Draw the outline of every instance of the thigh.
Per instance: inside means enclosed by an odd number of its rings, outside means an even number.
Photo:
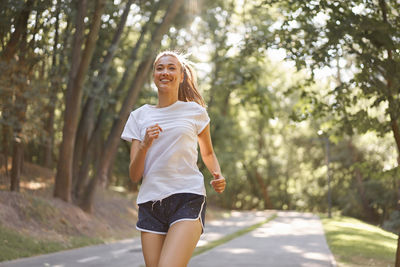
[[[146,267],[157,267],[164,242],[166,235],[152,233],[146,232],[141,232],[141,237],[142,249]]]
[[[165,239],[161,253],[159,261],[159,267],[186,267],[190,259],[198,241],[202,232],[202,226],[200,220],[186,220],[184,221],[180,221],[172,225],[169,230]]]

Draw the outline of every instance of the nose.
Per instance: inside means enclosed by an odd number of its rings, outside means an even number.
[[[168,74],[168,70],[167,69],[163,69],[160,74],[163,76],[169,75]]]

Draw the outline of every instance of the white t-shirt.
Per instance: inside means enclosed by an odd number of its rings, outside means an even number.
[[[194,102],[188,102],[178,101],[171,105],[163,108],[158,108],[146,104],[131,112],[124,129],[121,138],[128,141],[135,139],[143,142],[147,127],[157,124],[164,130],[159,134],[159,138],[154,140],[146,155],[142,184],[140,188],[137,200],[138,204],[150,201],[160,200],[173,194],[180,193],[192,193],[205,195],[204,178],[197,166],[198,153],[197,148],[198,136],[209,123],[210,119],[205,108]]]

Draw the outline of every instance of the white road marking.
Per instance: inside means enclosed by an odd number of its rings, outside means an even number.
[[[78,260],[77,262],[82,263],[83,263],[99,259],[101,257],[95,256],[91,257],[90,257]]]
[[[112,253],[114,256],[128,252],[130,249],[133,249],[131,248],[126,248],[124,249],[123,249],[112,251]]]

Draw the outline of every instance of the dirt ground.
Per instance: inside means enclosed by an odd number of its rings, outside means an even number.
[[[118,239],[129,238],[138,234],[135,228],[135,224],[137,219],[137,207],[135,204],[136,195],[117,192],[117,190],[99,188],[96,193],[93,215],[86,213],[77,206],[52,197],[55,173],[51,170],[26,162],[25,161],[20,186],[22,191],[19,193],[9,191],[9,180],[5,173],[4,160],[2,160],[0,171],[0,225],[17,231],[25,235],[28,235],[40,240],[47,240],[68,243],[72,237],[82,237],[99,238],[103,240],[114,240]]]

